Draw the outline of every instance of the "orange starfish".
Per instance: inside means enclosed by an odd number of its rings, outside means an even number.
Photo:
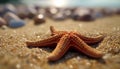
[[[101,42],[99,41],[103,40],[104,36],[102,35],[92,38],[86,37],[76,32],[71,31],[73,32],[61,31],[56,31],[53,26],[50,26],[50,31],[51,29],[52,36],[46,39],[34,42],[26,42],[27,46],[37,46],[42,47],[47,46],[51,44],[57,43],[57,45],[54,51],[48,56],[48,60],[51,61],[55,61],[61,58],[71,46],[75,48],[79,51],[91,57],[95,58],[99,58],[103,56],[103,53],[102,52],[95,49],[86,44],[87,43],[92,43]]]

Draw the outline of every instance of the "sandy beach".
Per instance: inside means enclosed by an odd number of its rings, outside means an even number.
[[[70,19],[68,19],[64,21],[54,21],[50,19],[46,19],[46,23],[45,23],[38,25],[34,25],[33,21],[28,19],[26,19],[26,24],[24,27],[18,28],[13,29],[15,28],[4,27],[0,28],[0,69],[120,69],[120,16],[117,15],[113,16],[98,19],[94,21],[88,22],[79,21],[75,21]],[[80,33],[89,37],[93,37],[99,35],[100,33],[105,34],[106,34],[106,36],[103,41],[102,41],[96,45],[95,44],[96,48],[97,49],[105,53],[105,54],[102,58],[98,59],[91,58],[77,51],[73,51],[69,50],[61,59],[55,62],[48,62],[46,58],[53,50],[53,48],[47,47],[38,48],[38,47],[33,48],[29,48],[27,47],[25,42],[28,41],[35,41],[44,39],[50,37],[50,30],[49,28],[51,25],[55,27],[58,30],[72,31],[76,31]],[[90,45],[93,46],[95,45]]]

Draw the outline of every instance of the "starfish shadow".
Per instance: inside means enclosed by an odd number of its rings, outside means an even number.
[[[51,65],[54,64],[63,63],[73,58],[78,56],[79,54],[75,52],[77,51],[70,51],[68,52],[63,56],[62,57],[62,58],[57,61],[49,61],[47,62]]]
[[[101,58],[94,58],[84,55],[86,54],[80,53],[76,53],[76,51],[71,51],[73,52],[68,52],[64,55],[66,56],[63,56],[60,60],[56,61],[49,61],[47,62],[51,65],[62,63],[63,63],[71,59],[76,57],[80,57],[82,59],[83,58],[89,60],[95,60],[100,63],[102,64],[106,64],[105,60]],[[78,60],[81,61],[83,60]],[[70,56],[71,55],[73,56]]]

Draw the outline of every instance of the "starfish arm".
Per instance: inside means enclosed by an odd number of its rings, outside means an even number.
[[[78,37],[75,35],[71,35],[74,37],[71,37],[71,39],[75,45],[73,46],[77,49],[79,50],[77,51],[80,51],[87,55],[95,58],[99,58],[103,56],[103,53],[102,52],[95,49],[89,46],[83,41]]]
[[[92,37],[94,38],[84,36],[78,33],[75,33],[78,37],[85,41],[85,43],[91,44],[96,43],[104,39],[105,36],[101,35],[100,35],[96,37]]]
[[[54,51],[48,56],[48,60],[50,61],[54,61],[59,59],[65,54],[69,47],[70,40],[70,36],[69,38],[68,34],[67,34],[63,36],[58,43]]]
[[[55,30],[54,26],[50,26],[51,35],[55,35],[56,30]]]
[[[64,31],[56,31],[54,27],[55,26],[50,26],[51,35],[63,34],[66,34],[68,32]]]
[[[52,36],[46,39],[40,41],[32,42],[27,41],[27,43],[26,41],[27,46],[40,46],[38,47],[42,46],[46,46],[52,44],[57,43],[62,35],[56,35]]]

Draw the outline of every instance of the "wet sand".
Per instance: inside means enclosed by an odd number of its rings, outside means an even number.
[[[113,17],[108,17],[95,20],[97,21],[90,22],[74,21],[70,19],[68,19],[64,21],[55,21],[48,19],[47,18],[46,23],[38,25],[34,25],[32,20],[30,20],[26,19],[26,26],[19,28],[15,29],[7,28],[9,27],[4,28],[0,28],[0,69],[120,69],[120,16],[111,16]],[[57,30],[76,31],[89,37],[93,37],[97,35],[99,35],[99,33],[106,34],[106,36],[103,41],[96,45],[95,45],[98,50],[102,51],[105,53],[106,53],[102,58],[98,59],[94,59],[87,56],[86,55],[76,51],[72,51],[70,50],[59,60],[55,62],[48,62],[46,58],[53,50],[53,48],[46,47],[44,48],[37,48],[39,47],[32,48],[28,48],[25,43],[25,41],[29,40],[30,41],[35,41],[44,39],[50,37],[51,32],[50,34],[49,26],[53,25]],[[93,46],[95,46],[94,45],[90,45]]]

